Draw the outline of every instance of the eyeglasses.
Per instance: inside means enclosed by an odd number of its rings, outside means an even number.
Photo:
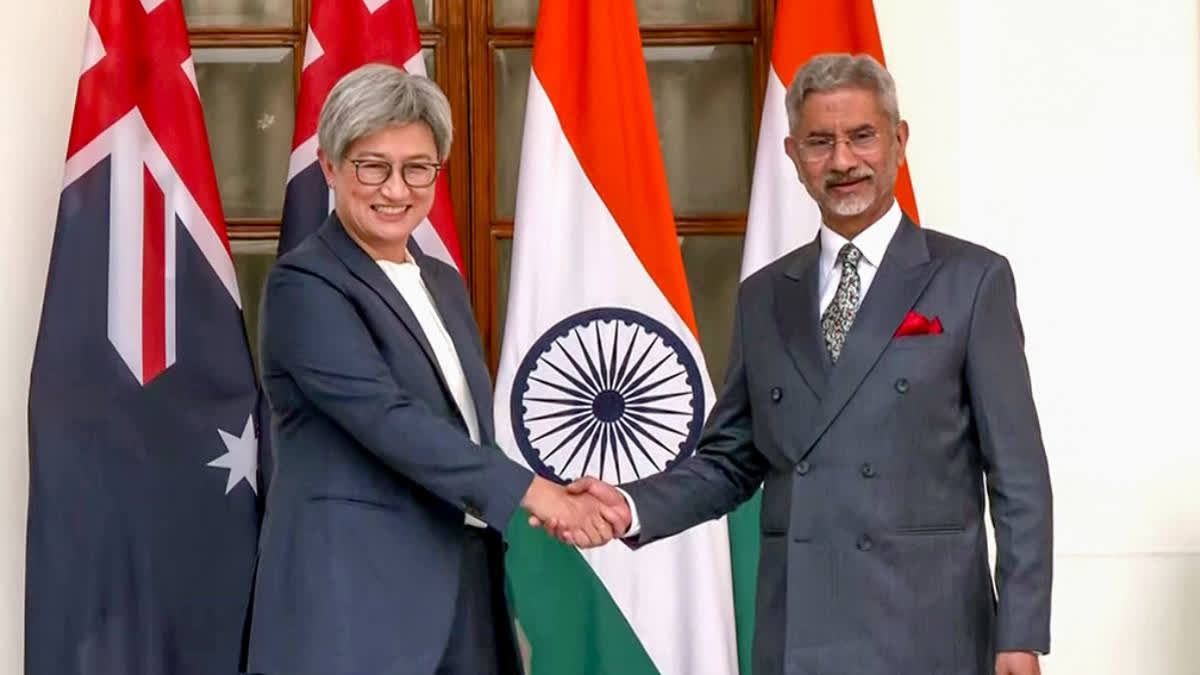
[[[840,139],[830,136],[815,136],[804,139],[798,143],[798,153],[801,160],[805,162],[819,162],[827,160],[833,156],[837,144],[844,142],[855,155],[861,158],[872,155],[881,148],[881,137],[875,129],[863,129],[852,133],[846,138]]]
[[[406,162],[399,165],[400,175],[404,183],[411,188],[423,188],[433,185],[441,168],[441,164],[425,162]],[[391,163],[379,160],[372,160],[352,159],[348,161],[354,165],[356,177],[361,184],[369,186],[378,186],[384,184],[390,179],[394,168]]]

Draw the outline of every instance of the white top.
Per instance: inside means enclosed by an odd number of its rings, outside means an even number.
[[[420,269],[411,255],[406,251],[407,261],[400,263],[384,260],[376,261],[403,298],[415,316],[434,354],[437,365],[467,426],[470,438],[476,445],[481,441],[477,413],[467,380],[454,344],[420,274]],[[487,526],[484,522],[464,513],[466,524],[483,528]]]

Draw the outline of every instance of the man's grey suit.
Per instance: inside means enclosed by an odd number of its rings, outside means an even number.
[[[754,658],[754,675],[990,675],[996,650],[1049,650],[1052,531],[1051,487],[1025,357],[1011,269],[1004,258],[981,247],[915,226],[906,216],[892,239],[835,366],[827,354],[819,324],[818,295],[819,238],[752,275],[741,285],[731,360],[723,392],[711,413],[696,455],[666,473],[624,486],[638,509],[641,529],[633,544],[642,545],[729,512],[764,483]],[[942,323],[942,335],[893,336],[910,309]],[[997,539],[996,597],[990,577],[984,518],[986,485]]]
[[[416,254],[421,273],[456,348],[475,403],[483,448],[473,444],[417,319],[382,269],[346,233],[333,215],[320,231],[279,260],[267,281],[262,340],[263,380],[272,408],[277,463],[261,535],[248,648],[247,671],[269,675],[430,675],[436,671],[448,643],[460,585],[466,512],[499,529],[507,525],[533,476],[494,447],[490,380],[463,282],[452,268],[432,258]],[[502,580],[502,544],[494,529],[487,532],[491,578]],[[507,664],[517,664],[510,622],[501,620],[497,642]],[[502,583],[494,584],[496,616],[507,618]]]

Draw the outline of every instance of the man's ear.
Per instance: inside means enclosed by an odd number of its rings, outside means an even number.
[[[909,136],[909,126],[906,120],[901,120],[897,126],[896,131],[896,139],[898,143],[898,166],[904,166],[906,159],[906,147]]]

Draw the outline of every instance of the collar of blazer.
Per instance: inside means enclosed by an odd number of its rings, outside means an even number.
[[[906,214],[889,245],[870,288],[859,309],[838,363],[834,366],[829,358],[820,329],[818,287],[819,236],[793,254],[794,258],[775,282],[775,317],[792,358],[808,385],[821,400],[821,406],[797,451],[805,456],[852,397],[876,363],[906,314],[913,307],[940,265],[940,261],[930,258],[924,234]]]
[[[493,435],[490,406],[490,383],[485,369],[481,374],[472,365],[473,361],[465,356],[471,354],[475,339],[474,329],[456,308],[453,298],[454,289],[449,286],[458,280],[447,278],[439,262],[424,254],[411,240],[408,249],[421,270],[421,276],[444,323],[459,356],[475,404],[480,426],[481,440],[491,439]],[[432,348],[414,313],[383,270],[345,231],[335,212],[331,213],[317,234],[352,274],[376,293],[400,320],[420,346],[426,357],[430,361],[447,398],[453,400],[452,395]]]

